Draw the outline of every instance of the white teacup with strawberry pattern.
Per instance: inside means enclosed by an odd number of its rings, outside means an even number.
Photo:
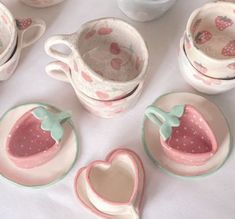
[[[19,0],[26,4],[32,7],[43,8],[52,6],[60,3],[64,1],[65,0]]]
[[[9,79],[15,71],[16,68],[20,59],[21,51],[25,48],[33,44],[41,38],[41,37],[44,33],[46,29],[46,25],[44,21],[40,19],[28,18],[24,19],[16,19],[15,21],[17,28],[17,44],[15,45],[15,49],[9,60],[2,65],[0,67],[0,81],[3,81]],[[30,31],[30,35],[28,37],[27,35]]]
[[[202,115],[194,106],[185,104],[187,105],[177,105],[172,108],[170,112],[166,112],[159,108],[155,106],[150,106],[146,109],[145,114],[153,123],[160,127],[159,132],[160,132],[161,142],[164,151],[167,156],[171,159],[175,161],[186,165],[199,166],[204,164],[216,153],[218,146],[216,138],[213,132],[205,119]]]
[[[49,38],[45,44],[45,49],[48,55],[66,64],[70,67],[72,75],[72,80],[77,90],[89,97],[98,100],[114,100],[119,99],[127,95],[135,89],[138,85],[144,81],[147,71],[149,55],[147,47],[142,37],[135,28],[120,19],[114,18],[101,18],[103,19],[94,20],[87,23],[83,24],[79,31],[75,33],[66,35],[57,35]],[[62,44],[70,48],[71,54],[65,54],[53,48],[57,44]],[[52,77],[59,80],[65,76],[63,75],[56,74]]]
[[[188,21],[186,29],[185,46],[185,50],[189,60],[194,67],[205,75],[213,78],[220,79],[231,79],[235,77],[235,7],[235,3],[223,2],[212,2],[214,3],[209,3],[198,9],[193,12]]]

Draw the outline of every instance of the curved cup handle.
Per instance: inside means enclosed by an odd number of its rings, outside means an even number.
[[[57,80],[62,81],[68,83],[70,83],[71,73],[70,69],[68,65],[60,61],[56,61],[49,63],[46,67],[46,73],[51,77]]]
[[[44,33],[46,29],[46,24],[43,20],[39,19],[25,18],[27,19],[16,19],[17,29],[18,27],[19,32],[19,36],[21,39],[22,48],[28,47],[29,46],[33,44],[41,38],[41,37]],[[31,32],[32,30],[33,35],[27,34]],[[33,31],[35,28],[35,34],[34,31]]]
[[[76,38],[77,38],[75,34],[65,34],[63,35],[56,35],[51,37],[46,41],[45,46],[45,50],[48,55],[54,58],[67,64],[68,64],[74,50],[76,50],[76,44],[77,46],[76,40],[77,42]],[[53,48],[53,46],[60,45],[64,45],[69,48],[71,52],[70,54],[66,54],[58,50]]]

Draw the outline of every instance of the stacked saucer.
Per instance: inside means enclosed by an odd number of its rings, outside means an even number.
[[[235,43],[234,39],[235,35],[235,16],[234,12],[235,8],[235,4],[227,2],[212,2],[214,3],[209,3],[194,11],[189,19],[184,37],[181,41],[180,46],[179,62],[182,74],[188,83],[192,85],[195,89],[208,94],[215,94],[227,91],[235,87]]]

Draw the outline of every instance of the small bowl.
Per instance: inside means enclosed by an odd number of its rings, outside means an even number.
[[[117,0],[119,8],[120,8],[123,13],[132,19],[137,21],[144,22],[150,21],[158,18],[168,11],[174,4],[177,1],[175,0],[127,0]]]
[[[60,3],[64,1],[65,0],[19,0],[22,2],[27,5],[31,6],[32,7],[43,8],[52,6]]]
[[[45,49],[48,55],[56,59],[65,63],[70,67],[72,76],[72,81],[77,90],[92,98],[100,100],[114,100],[125,96],[135,89],[136,86],[144,81],[146,77],[149,58],[148,50],[145,42],[141,35],[134,27],[122,20],[115,18],[102,18],[85,23],[76,33],[65,35],[57,35],[49,38],[45,44]],[[58,51],[53,47],[60,44],[69,47],[71,51],[71,54],[67,55],[62,52]]]
[[[71,84],[76,92],[77,96],[81,103],[88,111],[97,116],[105,118],[111,118],[120,114],[128,110],[134,106],[138,100],[142,92],[144,86],[143,82],[136,86],[137,87],[123,98],[121,98],[111,101],[102,101],[91,98],[86,95],[76,88],[74,84],[71,79],[71,71],[69,67],[65,64],[59,61],[56,61],[51,63],[47,65],[46,70],[47,74],[52,77],[56,75],[60,75],[60,80]]]
[[[192,86],[192,87],[200,92],[207,94],[213,95],[226,92],[234,88],[235,88],[235,79],[227,80],[221,80],[208,77],[203,74],[193,67],[189,61],[186,55],[184,48],[184,40],[182,37],[180,44],[180,48],[178,60],[179,62],[180,71],[182,75],[186,82]]]
[[[165,111],[155,106],[150,106],[146,108],[145,114],[155,125],[159,126],[159,130],[161,138],[160,139],[163,150],[168,157],[176,162],[186,165],[196,166],[200,166],[205,164],[216,153],[218,148],[218,144],[215,136],[212,130],[206,120],[200,112],[193,106],[189,104],[185,104],[183,105],[176,105],[168,112]]]
[[[120,218],[121,214],[123,219],[126,218],[130,219],[139,218],[140,211],[144,190],[145,173],[142,162],[137,154],[127,149],[117,149],[110,153],[104,161],[95,161],[80,170],[79,171],[75,180],[75,189],[78,196],[84,205],[92,210],[96,214],[105,218]],[[93,207],[91,208],[84,199],[86,195],[86,198]]]
[[[12,55],[16,46],[17,40],[17,29],[15,19],[11,13],[6,6],[1,3],[0,4],[0,24],[1,22],[0,29],[1,34],[0,39],[0,65],[4,64]]]
[[[196,68],[203,68],[203,74],[207,76],[219,79],[230,79],[235,77],[235,12],[235,4],[227,2],[212,2],[214,3],[209,3],[198,9],[193,12],[188,21],[186,29],[185,48],[186,53],[192,65]]]

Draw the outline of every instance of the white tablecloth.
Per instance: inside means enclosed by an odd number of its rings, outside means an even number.
[[[2,115],[6,110],[15,105],[32,101],[38,101],[52,104],[62,109],[72,111],[75,124],[80,137],[81,153],[75,166],[65,179],[54,185],[44,189],[27,189],[15,186],[0,178],[0,219],[92,219],[96,217],[85,209],[75,197],[73,189],[73,182],[75,174],[79,168],[96,159],[103,159],[111,150],[120,146],[125,146],[137,151],[143,160],[147,175],[146,192],[144,202],[143,219],[235,219],[235,158],[233,153],[226,164],[216,173],[208,177],[196,180],[185,180],[166,175],[153,165],[144,152],[141,140],[141,130],[145,107],[153,102],[159,95],[173,91],[195,91],[185,83],[180,74],[177,62],[179,40],[184,30],[187,20],[192,10],[208,1],[204,0],[191,1],[187,0],[179,0],[173,8],[159,20],[148,23],[140,23],[134,22],[124,16],[118,8],[115,0],[68,0],[63,4],[51,8],[39,10],[28,7],[22,4],[17,0],[3,0],[17,17],[41,17],[48,23],[47,31],[41,40],[31,47],[24,50],[16,73],[10,80],[0,84],[0,114]],[[150,72],[143,95],[134,109],[117,118],[109,120],[98,118],[90,114],[81,107],[72,89],[69,85],[53,80],[47,76],[44,69],[46,64],[52,59],[44,53],[44,42],[49,36],[59,33],[68,33],[76,31],[82,23],[97,18],[111,16],[123,18],[135,26],[141,33],[147,42],[150,50],[151,63]],[[229,119],[232,131],[234,134],[235,122],[235,89],[225,94],[214,96],[208,96],[208,98],[218,104]]]

